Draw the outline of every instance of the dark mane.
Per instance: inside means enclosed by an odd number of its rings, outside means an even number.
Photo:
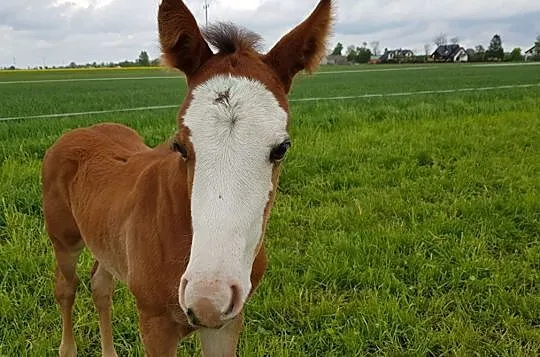
[[[226,22],[219,22],[219,23],[206,27],[202,32],[206,40],[210,44],[219,50],[220,53],[231,54],[243,50],[252,50],[259,51],[262,46],[261,41],[262,39],[260,35],[247,29],[238,26],[232,23]]]

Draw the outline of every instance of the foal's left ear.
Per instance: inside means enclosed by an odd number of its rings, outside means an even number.
[[[326,42],[330,33],[333,17],[333,0],[321,0],[316,8],[309,17],[282,38],[263,59],[268,64],[273,67],[284,85],[286,92],[290,90],[293,77],[301,70],[305,70],[310,73],[317,69],[326,51]]]
[[[185,73],[188,78],[194,74],[205,62],[213,56],[212,51],[202,35],[194,17],[182,0],[162,0],[158,13],[158,23],[161,48],[163,55],[163,61],[167,66],[176,68]]]

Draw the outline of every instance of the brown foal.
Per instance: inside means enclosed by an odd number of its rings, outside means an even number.
[[[60,307],[63,324],[60,356],[76,356],[76,346],[73,334],[72,313],[77,281],[76,266],[81,250],[86,246],[96,260],[91,279],[92,296],[98,312],[103,356],[116,356],[112,335],[111,309],[114,278],[128,285],[136,300],[141,336],[147,356],[175,356],[179,341],[193,331],[199,331],[204,356],[235,356],[243,324],[243,307],[260,282],[267,265],[263,242],[266,226],[276,192],[281,161],[289,147],[287,98],[294,76],[301,70],[311,72],[317,68],[324,53],[332,21],[332,0],[321,0],[309,17],[285,36],[265,55],[258,52],[258,35],[230,24],[212,26],[202,33],[186,5],[181,0],[162,0],[158,14],[159,32],[164,64],[185,73],[189,91],[178,116],[178,130],[171,141],[150,149],[135,131],[123,125],[103,124],[72,130],[61,137],[45,154],[42,171],[43,204],[46,227],[56,255],[56,275],[55,298]],[[215,54],[209,45],[218,49]]]

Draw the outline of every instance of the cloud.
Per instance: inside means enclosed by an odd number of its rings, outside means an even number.
[[[152,57],[159,57],[159,47],[157,34],[157,11],[159,0],[22,0],[0,2],[0,67],[11,65],[14,57],[18,66],[53,65],[67,64],[72,61],[80,63],[136,59],[140,50],[147,50]],[[487,47],[492,36],[496,33],[502,35],[503,45],[507,50],[517,46],[525,48],[531,45],[540,31],[540,3],[536,0],[515,0],[511,2],[496,0],[478,0],[474,1],[440,0],[430,3],[418,0],[337,0],[337,22],[330,42],[331,46],[339,41],[346,45],[359,45],[363,42],[380,41],[380,48],[409,48],[423,54],[424,44],[431,43],[434,36],[442,31],[450,37],[457,36],[466,48],[480,43]],[[262,34],[267,50],[283,35],[304,19],[315,7],[317,0],[211,0],[209,12],[211,21],[231,21]],[[200,24],[205,23],[201,0],[186,1]]]

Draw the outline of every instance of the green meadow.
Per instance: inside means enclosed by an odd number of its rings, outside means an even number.
[[[293,145],[283,165],[279,190],[265,242],[270,264],[260,287],[246,306],[246,321],[239,348],[239,356],[539,356],[540,346],[540,65],[480,66],[468,65],[442,65],[322,67],[317,75],[297,77],[291,95],[291,136]],[[52,250],[45,233],[41,207],[40,169],[44,152],[63,132],[100,122],[121,122],[139,131],[151,147],[168,139],[175,130],[177,110],[186,92],[185,79],[163,69],[130,70],[84,71],[0,72],[0,356],[55,356],[61,339],[61,318],[53,296],[54,266]],[[100,356],[97,316],[90,294],[89,283],[92,257],[85,251],[78,270],[81,281],[74,310],[75,332],[80,356]],[[114,339],[119,356],[142,356],[134,301],[124,284],[117,283],[113,309]],[[179,355],[201,355],[196,335],[179,344]],[[14,118],[92,111],[107,112],[52,118]],[[109,111],[152,106],[170,106],[162,109],[116,112]]]

